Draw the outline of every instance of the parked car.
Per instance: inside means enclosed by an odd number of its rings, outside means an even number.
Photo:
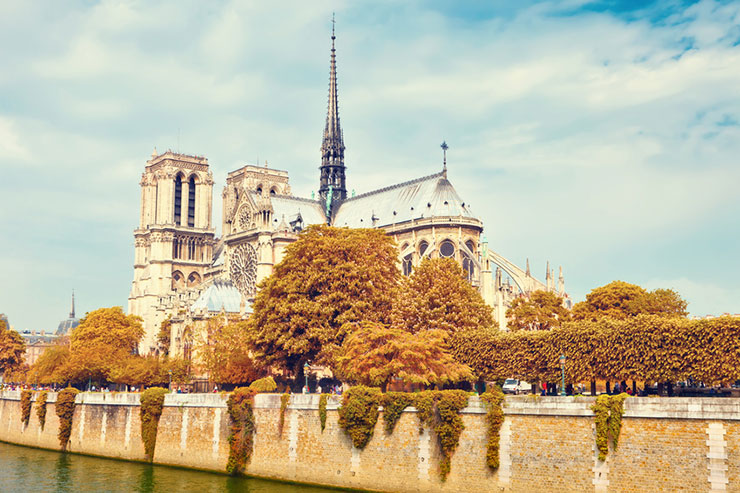
[[[502,390],[505,394],[517,394],[531,392],[532,388],[532,385],[525,381],[511,378],[506,380],[503,385]]]

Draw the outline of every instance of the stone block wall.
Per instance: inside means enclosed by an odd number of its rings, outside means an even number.
[[[599,461],[595,443],[595,425],[591,398],[532,397],[528,396],[506,397],[505,420],[500,433],[500,468],[491,472],[485,465],[487,430],[484,405],[474,396],[462,413],[464,429],[446,482],[441,482],[438,474],[439,450],[435,436],[427,429],[420,433],[415,410],[409,407],[403,414],[391,435],[386,435],[381,416],[368,446],[360,452],[338,426],[339,397],[329,398],[326,427],[322,433],[318,411],[318,395],[293,395],[286,411],[283,429],[279,429],[280,395],[258,395],[255,402],[256,429],[252,459],[246,471],[251,475],[297,482],[382,491],[420,492],[487,491],[536,492],[570,491],[619,492],[664,491],[740,491],[740,399],[682,398],[627,398],[618,450],[610,450],[605,462]],[[226,408],[226,394],[168,394],[159,426],[153,462],[223,472],[228,458],[229,417]],[[145,460],[141,436],[138,394],[79,393],[68,451],[131,460]],[[20,420],[20,392],[0,393],[0,441],[58,450],[58,419],[54,411],[55,394],[49,393],[45,428],[41,428],[36,415],[35,395],[29,426],[23,426]]]

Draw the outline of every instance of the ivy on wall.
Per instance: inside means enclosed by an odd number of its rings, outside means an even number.
[[[413,399],[410,393],[403,392],[388,392],[382,395],[383,417],[386,435],[391,435],[396,424],[400,418],[405,408],[406,408],[413,404]]]
[[[45,390],[40,392],[37,398],[37,403],[36,412],[42,431],[45,425],[46,413],[47,410],[46,405],[48,395],[48,391]]]
[[[291,393],[287,392],[281,395],[281,403],[279,419],[278,428],[278,433],[281,437],[283,431],[285,414],[287,407],[289,404]]]
[[[55,406],[55,411],[59,419],[59,426],[58,437],[62,451],[65,451],[71,434],[75,405],[75,397],[79,392],[77,389],[69,387],[59,392],[57,398]]]
[[[629,394],[623,393],[618,395],[602,395],[598,396],[595,403],[591,407],[595,414],[596,436],[596,443],[599,453],[598,457],[601,462],[605,460],[609,450],[609,439],[611,438],[614,450],[617,451],[619,436],[621,432],[622,418],[624,411],[624,402]]]
[[[378,408],[380,403],[381,392],[379,388],[368,387],[359,385],[361,386],[354,386],[344,393],[342,405],[338,410],[339,418],[339,426],[349,435],[355,448],[362,449],[366,446],[373,434],[374,428],[377,422],[379,414]]]
[[[434,429],[440,445],[441,456],[439,466],[441,479],[444,481],[449,473],[451,465],[451,458],[455,451],[458,445],[460,436],[464,428],[460,411],[467,406],[469,393],[461,390],[449,390],[445,391],[437,391],[435,396],[436,408],[437,411]]]
[[[165,395],[170,392],[167,388],[153,387],[146,390],[140,394],[141,437],[144,444],[146,459],[151,462],[153,460],[156,443],[157,431],[159,422],[163,408]]]
[[[322,393],[319,400],[319,414],[322,433],[325,429],[326,422],[327,416],[327,412],[326,408],[327,404],[328,394]]]
[[[20,399],[21,407],[21,421],[25,427],[28,425],[30,418],[32,404],[31,402],[32,394],[32,390],[22,390]]]
[[[496,470],[499,466],[499,452],[500,430],[504,420],[504,413],[502,407],[502,403],[504,400],[504,394],[498,386],[490,387],[485,393],[480,395],[480,399],[487,405],[488,411],[486,417],[488,428],[486,463],[491,470]]]
[[[255,421],[253,413],[253,401],[255,393],[253,388],[236,388],[227,401],[227,408],[230,419],[230,434],[228,440],[230,448],[226,471],[230,474],[236,475],[243,472],[251,457],[253,448],[253,435],[255,428]]]

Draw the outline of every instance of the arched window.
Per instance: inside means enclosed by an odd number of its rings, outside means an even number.
[[[275,189],[273,187],[270,191],[270,194],[271,196],[275,196],[277,193]]]
[[[256,191],[257,193],[261,195],[262,193],[262,186],[261,184],[257,186]]]
[[[441,257],[445,258],[449,258],[454,257],[455,253],[455,247],[452,241],[448,240],[444,240],[440,245],[439,249],[439,253]]]
[[[427,250],[429,245],[428,242],[424,241],[421,241],[419,245],[419,255],[422,256],[423,256],[426,251]]]
[[[472,283],[474,272],[474,266],[473,262],[467,254],[463,254],[463,259],[462,264],[463,270],[468,281]]]
[[[174,224],[179,225],[181,221],[181,212],[182,190],[182,177],[178,174],[175,180],[174,206]]]
[[[475,254],[475,245],[473,241],[471,240],[469,240],[465,242],[466,247],[470,250],[471,253]]]
[[[185,287],[185,280],[183,274],[179,271],[175,271],[172,276],[172,288],[173,290],[177,290]]]
[[[403,275],[408,276],[412,273],[413,268],[412,263],[412,255],[410,254],[404,257],[402,261],[402,269]]]
[[[191,175],[189,182],[188,205],[188,227],[195,227],[195,212],[196,192],[196,188],[195,177]]]
[[[200,282],[200,277],[198,273],[196,272],[192,272],[188,277],[188,283],[187,281],[188,287],[198,286],[197,285],[201,283]]]

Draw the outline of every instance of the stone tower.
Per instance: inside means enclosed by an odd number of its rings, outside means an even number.
[[[142,187],[140,225],[134,232],[135,245],[134,278],[129,299],[129,313],[142,317],[145,330],[145,335],[140,345],[140,352],[146,354],[155,348],[157,331],[167,313],[161,309],[160,299],[201,284],[212,261],[214,236],[211,220],[213,178],[206,158],[175,153],[169,151],[157,156],[156,149],[147,164],[140,183]]]
[[[339,116],[338,107],[336,63],[334,26],[332,26],[329,88],[327,118],[321,148],[320,184],[319,195],[324,205],[328,222],[331,223],[331,219],[340,205],[347,197],[344,158],[345,149]]]

